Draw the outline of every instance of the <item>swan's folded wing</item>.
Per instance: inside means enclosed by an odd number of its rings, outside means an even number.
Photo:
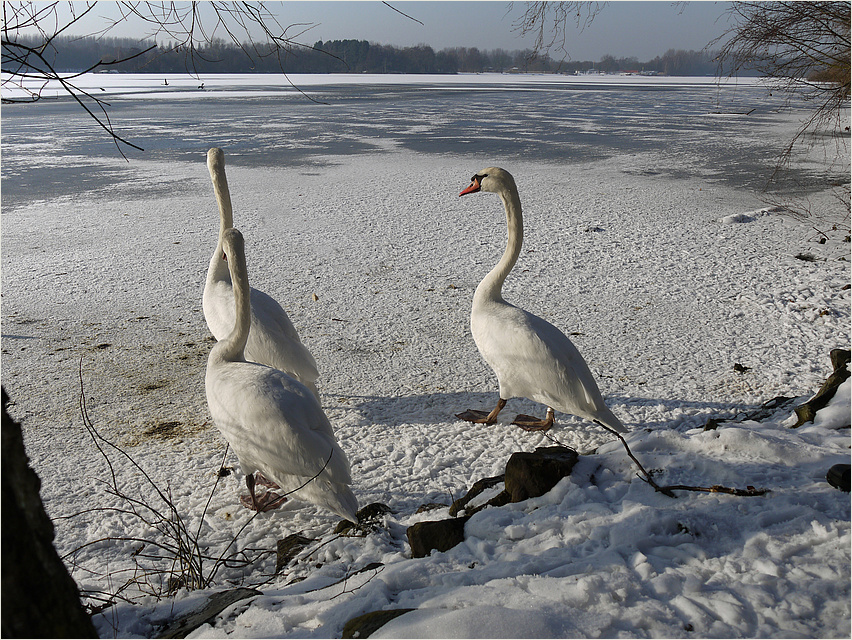
[[[291,340],[300,341],[298,333],[288,315],[281,305],[272,297],[264,292],[251,287],[251,296],[252,310],[255,318],[263,323],[270,332],[285,336]]]
[[[351,479],[348,460],[335,439],[331,425],[315,398],[305,386],[279,371],[252,363],[231,363],[217,373],[208,374],[208,402],[214,420],[238,455],[242,464],[252,468],[310,477],[319,474],[335,482],[350,483]]]
[[[252,328],[246,350],[246,358],[251,361],[257,361],[295,375],[304,380],[315,382],[319,376],[316,361],[310,352],[302,343],[297,331],[286,312],[275,299],[259,290],[251,289]]]
[[[541,341],[542,349],[548,354],[543,360],[547,362],[555,382],[565,389],[570,389],[571,394],[581,403],[585,403],[589,409],[604,406],[599,389],[585,360],[576,347],[564,333],[552,324],[534,314],[526,313],[528,321],[536,336]]]

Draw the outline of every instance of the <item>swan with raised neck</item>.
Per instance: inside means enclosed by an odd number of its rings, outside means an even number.
[[[286,373],[265,365],[246,361],[244,353],[251,326],[251,291],[248,281],[243,236],[236,228],[229,228],[222,234],[223,258],[233,283],[235,322],[231,331],[213,347],[209,356],[205,380],[208,407],[215,424],[237,455],[249,489],[247,506],[261,511],[280,506],[282,496],[269,492],[257,497],[254,490],[256,482],[267,483],[327,509],[353,522],[357,522],[357,500],[349,487],[351,480],[349,463],[335,436],[332,426],[313,393],[308,387]]]
[[[497,375],[500,393],[497,405],[491,412],[468,410],[457,415],[460,419],[476,423],[493,424],[510,397],[523,397],[547,405],[547,418],[541,419],[519,414],[512,423],[528,431],[547,430],[554,424],[554,409],[600,424],[622,434],[628,430],[606,405],[585,360],[566,335],[547,321],[505,301],[502,295],[503,284],[518,260],[523,242],[523,218],[519,194],[513,176],[502,168],[490,167],[476,174],[460,196],[478,192],[497,193],[503,203],[507,222],[507,244],[501,259],[477,286],[473,299],[470,321],[472,335],[481,355]]]
[[[308,387],[319,401],[319,395],[316,385],[318,374],[317,365],[311,353],[301,341],[297,331],[286,312],[278,302],[262,291],[251,289],[251,327],[245,347],[245,358],[251,362],[257,362],[287,372]],[[211,148],[207,154],[207,164],[219,210],[219,230],[216,248],[210,260],[203,295],[202,306],[208,327],[215,338],[220,341],[230,332],[235,320],[232,283],[227,264],[221,260],[225,232],[233,226],[233,209],[225,169],[225,156],[221,148]]]

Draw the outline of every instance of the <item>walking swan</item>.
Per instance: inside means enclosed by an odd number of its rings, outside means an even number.
[[[523,241],[523,222],[519,195],[513,177],[506,170],[491,167],[478,173],[460,196],[481,191],[497,193],[503,202],[507,218],[508,236],[507,246],[501,260],[482,280],[474,294],[470,322],[473,338],[482,356],[498,377],[500,396],[496,407],[489,413],[472,409],[456,415],[459,419],[476,423],[493,424],[509,398],[524,397],[547,405],[547,414],[545,420],[519,414],[512,423],[528,431],[546,431],[554,424],[554,409],[598,423],[622,433],[628,431],[605,404],[587,364],[567,336],[548,322],[505,301],[502,296],[503,283],[517,261]]]
[[[267,365],[288,373],[310,389],[319,401],[316,383],[318,376],[317,365],[311,353],[302,343],[295,328],[284,309],[270,296],[256,289],[251,289],[251,328],[245,350],[246,360]],[[218,341],[230,333],[234,325],[234,298],[228,266],[221,258],[223,249],[223,238],[225,231],[233,226],[233,211],[225,171],[224,152],[218,148],[211,148],[207,155],[207,163],[220,213],[220,226],[217,246],[210,261],[203,296],[202,305],[206,321],[211,332]]]
[[[267,510],[280,504],[283,498],[269,491],[257,498],[254,489],[256,482],[271,481],[287,492],[298,489],[296,497],[315,503],[353,522],[357,522],[357,501],[349,486],[351,479],[348,460],[337,442],[331,425],[314,395],[307,387],[283,371],[261,364],[245,361],[244,352],[250,331],[252,291],[248,282],[243,237],[237,229],[231,227],[222,233],[223,259],[229,268],[234,290],[235,323],[231,332],[214,346],[209,356],[205,382],[208,405],[214,422],[236,453],[250,493],[250,503],[255,510]]]

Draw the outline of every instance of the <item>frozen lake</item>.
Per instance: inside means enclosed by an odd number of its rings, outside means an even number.
[[[84,78],[88,88],[109,101],[109,117],[120,133],[146,149],[123,159],[103,133],[71,100],[49,99],[31,106],[2,107],[2,380],[56,530],[55,544],[89,603],[120,600],[93,618],[101,637],[157,637],[163,624],[218,590],[242,584],[264,594],[229,608],[190,637],[340,637],[346,621],[369,610],[413,608],[374,636],[410,637],[849,637],[850,497],[825,482],[828,468],[849,461],[849,380],[814,423],[790,430],[791,404],[776,404],[760,422],[750,414],[778,395],[804,402],[831,373],[828,352],[850,344],[849,230],[816,229],[768,203],[760,192],[802,115],[753,80],[719,88],[708,78],[513,76],[316,76],[291,78],[314,102],[274,76],[226,76],[190,78],[107,75]],[[203,378],[213,341],[202,313],[202,292],[220,221],[205,160],[211,146],[224,148],[236,226],[245,234],[250,284],[281,302],[318,364],[321,403],[352,466],[353,490],[361,506],[380,501],[393,509],[362,538],[332,534],[338,518],[300,499],[254,518],[238,504],[245,477],[209,416]],[[513,398],[495,425],[471,425],[455,418],[458,411],[494,407],[498,383],[475,347],[468,324],[474,290],[506,246],[506,217],[494,194],[458,195],[476,171],[499,164],[515,175],[524,209],[524,247],[504,289],[505,299],[545,318],[567,334],[585,358],[610,408],[629,429],[629,445],[661,484],[768,488],[762,498],[682,491],[672,500],[643,482],[618,442],[600,428],[564,413],[547,434],[523,432],[509,423],[517,412],[543,416],[543,405]],[[449,504],[479,479],[502,473],[511,454],[553,444],[550,437],[583,453],[575,472],[545,496],[478,512],[466,523],[464,543],[426,558],[412,558],[405,528],[449,516]],[[82,425],[81,388],[92,424],[143,468],[154,485],[166,490],[205,555],[246,559],[223,566],[205,558],[208,590],[170,590],[174,557],[146,542],[164,538],[104,485],[110,471]],[[833,178],[819,152],[796,156],[792,176],[814,212],[845,214],[825,185]],[[155,491],[127,458],[110,458],[120,492],[161,509]],[[315,540],[277,571],[276,542],[293,532]]]
[[[130,160],[195,161],[213,144],[227,149],[230,166],[307,166],[333,163],[335,157],[400,149],[426,154],[469,155],[475,165],[520,160],[553,163],[580,163],[620,155],[652,152],[659,155],[656,165],[643,171],[679,178],[701,177],[759,190],[766,184],[767,170],[785,139],[772,133],[779,120],[795,118],[780,99],[754,78],[718,85],[710,78],[659,78],[632,76],[463,75],[445,76],[213,76],[195,80],[183,76],[121,75],[102,74],[85,77],[81,85],[109,103],[108,114],[118,133],[145,150],[123,149]],[[3,109],[3,204],[5,208],[39,197],[121,187],[133,166],[114,162],[119,154],[104,133],[72,99],[50,99],[59,92],[48,87],[43,101],[33,105],[6,105]],[[814,191],[823,189],[829,177],[800,169],[798,177]]]

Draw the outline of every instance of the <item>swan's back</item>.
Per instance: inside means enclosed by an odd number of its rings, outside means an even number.
[[[208,404],[215,423],[237,454],[242,471],[247,475],[259,471],[286,491],[300,489],[295,495],[325,507],[353,521],[357,521],[357,501],[348,486],[352,481],[347,458],[337,442],[331,425],[313,394],[306,386],[282,372],[260,364],[248,362],[234,362],[223,359],[217,350],[220,343],[213,348],[208,363],[206,382]]]
[[[263,364],[290,374],[317,395],[315,383],[318,378],[317,365],[311,353],[300,340],[298,333],[286,312],[274,298],[259,290],[251,287],[251,327],[245,349],[246,361]],[[227,337],[234,325],[235,319],[233,292],[229,282],[219,282],[205,288],[203,306],[209,329],[218,341]]]

